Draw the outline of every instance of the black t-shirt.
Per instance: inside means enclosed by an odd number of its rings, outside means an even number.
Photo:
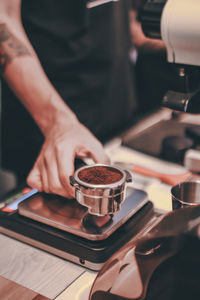
[[[84,0],[56,0],[22,0],[22,19],[25,30],[35,50],[48,77],[64,100],[77,115],[80,121],[90,129],[101,140],[116,133],[122,127],[132,120],[135,108],[134,97],[132,89],[133,84],[128,53],[130,45],[129,32],[129,21],[128,16],[129,0],[115,0],[111,1],[105,0],[88,1]],[[7,155],[3,155],[3,159],[8,161],[8,153],[11,147],[15,150],[10,167],[14,165],[14,160],[19,160],[19,153],[26,153],[26,157],[21,155],[25,165],[32,163],[38,152],[42,139],[38,129],[29,115],[17,100],[13,96],[7,87],[3,84],[3,145]]]

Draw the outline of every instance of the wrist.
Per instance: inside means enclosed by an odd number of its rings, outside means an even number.
[[[50,101],[47,106],[42,108],[41,112],[36,112],[36,114],[32,113],[33,117],[38,125],[44,136],[47,136],[50,131],[54,128],[58,126],[63,126],[68,127],[73,126],[79,122],[75,114],[70,109],[63,101],[62,99],[56,99],[58,100],[52,102]]]

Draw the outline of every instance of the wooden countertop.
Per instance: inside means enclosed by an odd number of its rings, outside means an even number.
[[[2,298],[2,291],[1,293],[2,284],[0,287],[0,300],[26,300],[31,299],[37,300],[54,299],[64,291],[79,277],[86,272],[85,268],[79,266],[41,250],[28,245],[4,235],[0,233],[0,276],[10,280],[20,285],[24,288],[33,293],[34,294],[30,294],[30,298],[12,297]],[[48,298],[33,298],[37,295],[42,295]],[[10,289],[6,288],[6,292]]]
[[[9,280],[1,276],[0,277],[0,298],[3,300],[12,300],[16,299],[25,300],[48,300],[50,299],[37,293],[12,281]]]

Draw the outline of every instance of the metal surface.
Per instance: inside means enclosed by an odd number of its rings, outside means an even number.
[[[107,216],[103,217],[98,217],[88,214],[87,208],[82,206],[74,200],[68,200],[64,198],[53,195],[49,195],[37,194],[26,200],[21,203],[18,208],[19,214],[40,222],[90,240],[103,240],[107,238],[123,224],[141,208],[147,203],[148,199],[147,195],[144,191],[127,188],[127,195],[126,199],[122,205],[120,210],[111,217]]]
[[[95,184],[89,183],[82,181],[79,177],[79,173],[84,170],[92,168],[94,166],[85,166],[78,169],[75,173],[73,178],[71,175],[70,180],[71,184],[75,187],[76,199],[80,204],[88,208],[89,213],[95,215],[100,216],[104,216],[109,214],[113,214],[120,210],[122,204],[125,199],[126,193],[126,183],[132,181],[131,176],[128,172],[121,169],[121,168],[103,164],[95,164],[94,167],[98,167],[99,166],[103,167],[107,167],[121,173],[122,177],[120,180],[110,184]]]
[[[172,199],[172,203],[173,209],[177,209],[179,208],[191,206],[200,205],[200,181],[189,181],[187,182],[183,182],[173,187],[172,187],[171,191]]]

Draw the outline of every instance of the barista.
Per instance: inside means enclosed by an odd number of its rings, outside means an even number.
[[[133,122],[133,116],[136,108],[132,84],[130,64],[128,55],[130,46],[128,13],[129,9],[129,0],[107,1],[84,0],[70,1],[62,0],[58,1],[50,0],[0,0],[0,56],[1,68],[4,79],[2,86],[2,124],[3,128],[2,137],[2,158],[4,167],[14,170],[20,183],[28,176],[27,181],[29,185],[41,191],[58,194],[69,198],[74,197],[74,191],[69,183],[69,176],[73,174],[75,158],[91,157],[95,162],[108,163],[108,158],[104,152],[101,142],[113,136],[121,129]]]

